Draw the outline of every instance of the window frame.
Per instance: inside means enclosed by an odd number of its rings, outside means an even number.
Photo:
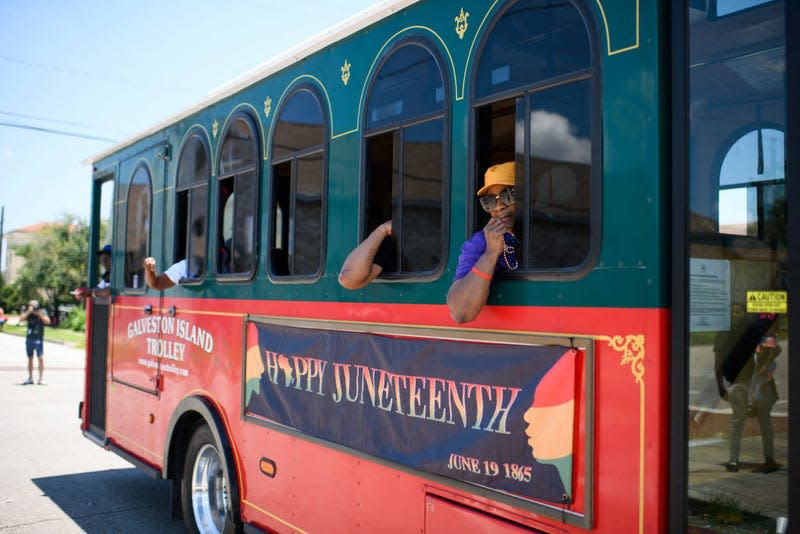
[[[214,208],[213,214],[215,221],[213,226],[214,236],[208,242],[214,246],[213,251],[207,251],[208,257],[214,258],[211,264],[216,281],[223,283],[240,283],[252,281],[256,277],[259,261],[259,242],[260,212],[259,207],[260,185],[262,170],[261,134],[257,121],[249,111],[243,110],[231,113],[221,133],[217,147],[218,152],[215,161],[216,165],[210,182],[214,184],[213,197],[209,205]],[[234,178],[234,194],[236,193],[235,178],[245,172],[249,172],[249,167],[240,167],[223,175],[220,170],[223,157],[222,148],[232,126],[239,120],[244,121],[249,127],[252,133],[252,140],[255,157],[253,164],[254,177],[253,182],[253,217],[252,256],[250,270],[246,272],[221,273],[219,269],[218,250],[221,245],[219,238],[223,228],[222,211],[225,207],[220,205],[219,186],[221,180]],[[235,221],[236,204],[234,204],[233,216]]]
[[[486,46],[498,23],[512,7],[525,0],[518,0],[507,4],[497,11],[487,25],[477,44],[475,58],[470,67],[468,114],[468,162],[466,199],[474,199],[467,205],[465,241],[478,229],[476,225],[482,209],[475,194],[483,178],[478,171],[477,137],[478,111],[482,107],[508,100],[524,99],[524,140],[514,138],[515,161],[519,164],[523,160],[523,189],[516,192],[517,198],[523,202],[521,209],[517,210],[516,217],[526,225],[528,220],[525,207],[529,205],[531,184],[529,174],[531,130],[529,102],[532,94],[567,85],[589,80],[590,85],[591,155],[590,187],[589,248],[586,256],[580,264],[568,267],[540,269],[522,269],[497,274],[499,278],[512,280],[569,281],[583,278],[591,272],[599,258],[602,238],[603,132],[602,119],[601,46],[596,18],[583,0],[568,0],[569,4],[577,11],[583,20],[590,49],[591,64],[588,68],[537,81],[527,85],[505,90],[486,96],[476,97],[478,71]],[[514,111],[517,115],[520,111],[514,102]]]
[[[436,120],[442,120],[442,165],[440,259],[436,267],[427,271],[401,271],[389,273],[382,272],[373,282],[402,282],[431,281],[440,277],[447,267],[450,244],[451,184],[452,108],[452,84],[444,57],[440,52],[434,42],[423,36],[412,36],[398,40],[384,52],[371,74],[362,104],[362,114],[360,118],[361,138],[360,142],[361,154],[360,161],[359,208],[358,234],[360,243],[369,236],[366,234],[368,201],[367,192],[368,142],[370,138],[399,133],[401,137],[398,158],[402,163],[404,156],[404,130]],[[379,126],[371,129],[367,127],[369,120],[369,105],[379,74],[387,62],[401,49],[409,46],[419,46],[429,53],[436,65],[442,80],[443,100],[441,112],[427,113],[398,121],[383,123]],[[392,216],[393,235],[397,238],[398,255],[402,253],[402,218],[399,231]],[[392,201],[394,201],[397,185],[392,183]],[[401,195],[399,210],[403,208]],[[398,256],[398,267],[402,266]],[[402,180],[402,168],[400,174]]]
[[[149,221],[146,231],[146,241],[144,259],[150,256],[152,242],[153,202],[153,176],[150,167],[145,160],[141,160],[133,166],[125,195],[125,234],[123,253],[123,288],[126,292],[139,293],[144,293],[147,288],[144,278],[144,270],[143,266],[138,267],[136,272],[141,272],[141,277],[138,288],[128,284],[127,276],[128,266],[128,240],[131,235],[129,226],[130,220],[130,204],[132,189],[134,182],[134,178],[141,168],[145,171],[147,180],[148,199]]]
[[[767,243],[764,226],[767,219],[764,213],[765,202],[764,191],[767,187],[780,185],[784,186],[784,200],[786,193],[786,167],[787,161],[785,148],[784,152],[784,171],[782,179],[769,179],[750,182],[741,181],[733,184],[721,185],[722,169],[726,158],[735,144],[747,135],[751,133],[767,130],[777,130],[784,136],[784,148],[786,144],[786,133],[783,125],[768,121],[761,121],[754,121],[735,130],[721,143],[719,152],[715,155],[712,168],[716,180],[709,180],[709,186],[717,199],[722,191],[753,188],[757,193],[757,235],[724,232],[720,223],[721,210],[718,203],[716,211],[716,219],[717,229],[715,234],[721,237],[735,240]],[[695,231],[694,234],[698,236],[703,233]]]
[[[179,180],[181,169],[180,165],[183,157],[192,140],[197,139],[205,150],[208,163],[208,173],[205,179],[206,194],[205,211],[205,268],[201,277],[180,280],[180,285],[197,285],[203,282],[209,274],[211,265],[208,260],[210,254],[209,245],[210,216],[212,172],[212,155],[209,141],[207,135],[198,126],[187,131],[178,154],[175,175],[174,200],[175,225],[173,229],[173,263],[180,261],[184,257],[178,257],[179,244],[177,231],[178,201],[180,193],[186,191],[190,192],[190,202],[187,206],[185,216],[190,217],[192,212],[191,200],[193,196],[191,192],[200,186],[198,182],[186,187],[181,187]],[[183,246],[187,253],[183,255],[188,263],[190,248],[189,221],[182,221],[185,226],[185,242]]]
[[[329,157],[331,133],[330,117],[327,111],[322,93],[314,84],[302,83],[287,91],[274,117],[269,146],[269,192],[268,215],[265,250],[269,251],[266,260],[267,265],[266,272],[270,281],[277,284],[296,283],[312,284],[321,279],[327,263],[328,207]],[[276,231],[277,211],[275,167],[286,163],[290,164],[290,183],[289,200],[292,207],[296,205],[298,168],[300,160],[319,153],[322,155],[320,234],[320,260],[316,271],[312,273],[279,275],[273,271],[273,259],[271,254]],[[321,116],[322,134],[322,143],[305,147],[277,158],[273,158],[275,136],[280,125],[282,115],[293,98],[303,92],[308,92],[318,105]],[[289,225],[289,243],[295,243],[296,222],[293,208],[287,218]],[[290,244],[287,249],[287,262],[294,247]]]

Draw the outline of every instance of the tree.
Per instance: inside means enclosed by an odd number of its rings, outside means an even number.
[[[6,313],[19,310],[20,306],[24,301],[22,298],[16,285],[6,284],[1,275],[0,276],[0,308],[3,308],[4,312]]]
[[[20,294],[26,299],[37,298],[42,295],[45,302],[57,310],[61,303],[73,301],[69,291],[86,284],[89,231],[88,225],[83,221],[66,214],[60,222],[49,225],[40,231],[32,243],[15,247],[15,252],[25,258],[25,263],[20,270],[19,276],[15,282]]]

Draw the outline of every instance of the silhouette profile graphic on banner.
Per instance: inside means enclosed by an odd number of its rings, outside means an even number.
[[[574,393],[575,377],[575,359],[576,351],[572,350],[565,354],[545,375],[535,389],[532,405],[524,414],[524,420],[528,425],[525,431],[527,435],[533,458],[540,464],[551,464],[557,468],[568,500],[571,500],[572,490],[573,436],[575,405]]]

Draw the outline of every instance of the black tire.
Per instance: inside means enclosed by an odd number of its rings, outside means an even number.
[[[230,499],[231,483],[224,468],[225,458],[208,425],[200,422],[195,428],[187,449],[181,479],[181,503],[184,521],[187,532],[199,534],[218,534],[240,531],[232,515]]]

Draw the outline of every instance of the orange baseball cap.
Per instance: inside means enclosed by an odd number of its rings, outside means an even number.
[[[515,162],[511,161],[491,166],[485,173],[484,178],[484,186],[479,189],[476,194],[479,196],[483,195],[491,186],[499,184],[509,186],[514,186],[516,182],[515,175]]]

